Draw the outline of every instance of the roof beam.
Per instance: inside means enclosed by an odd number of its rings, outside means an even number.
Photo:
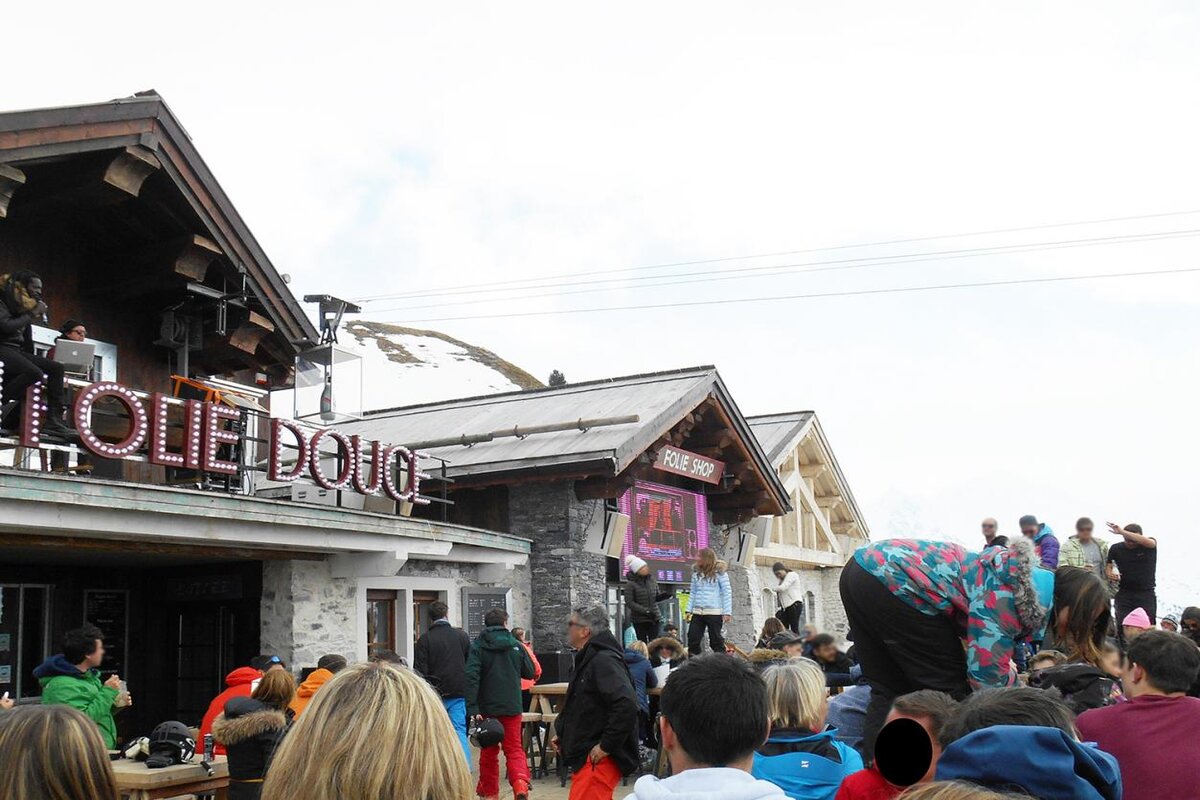
[[[796,487],[797,496],[805,510],[811,514],[818,530],[826,539],[834,552],[840,553],[841,549],[836,537],[831,528],[824,510],[818,503],[809,486],[807,480],[798,480]],[[798,449],[791,456],[796,460],[795,472],[799,474]]]
[[[26,181],[25,174],[18,169],[9,165],[0,163],[0,218],[6,218],[9,204],[14,194]]]

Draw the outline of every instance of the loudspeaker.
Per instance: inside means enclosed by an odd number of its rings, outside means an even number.
[[[618,512],[609,516],[605,532],[605,551],[609,557],[619,558],[625,541],[625,535],[630,523],[630,517],[625,514]]]
[[[619,559],[624,542],[625,533],[628,528],[630,517],[618,512],[609,512],[604,520],[598,519],[592,523],[587,535],[584,549],[589,552]]]
[[[750,532],[743,530],[739,535],[739,544],[737,557],[736,561],[741,565],[748,568],[754,567],[754,558],[758,540],[757,536]]]

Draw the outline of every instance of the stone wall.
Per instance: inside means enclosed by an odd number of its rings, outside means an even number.
[[[468,587],[502,587],[511,589],[508,605],[510,616],[510,626],[529,628],[531,623],[530,569],[528,565],[518,566],[504,572],[504,576],[499,582],[485,582],[478,580],[478,568],[472,565],[444,562],[409,560],[399,572],[399,577],[410,578],[432,578],[453,580],[455,600],[450,603],[453,609],[460,602],[461,590]],[[459,616],[452,614],[452,623],[460,627],[465,623]]]
[[[263,586],[261,604],[261,652],[278,655],[291,667],[313,666],[321,655],[339,653],[354,661],[357,652],[356,585],[354,579],[332,578],[326,561],[266,561],[263,566]]]
[[[572,480],[550,482],[513,485],[509,491],[509,532],[533,540],[529,571],[531,590],[533,636],[540,650],[566,649],[565,620],[574,607],[605,603],[606,594],[606,557],[584,551],[589,526],[604,521],[604,501],[581,501],[576,498]]]
[[[815,568],[797,570],[800,580],[800,585],[805,595],[805,615],[801,624],[810,623],[815,624],[819,631],[832,634],[841,642],[845,642],[848,626],[844,609],[841,602],[839,587],[841,568]],[[758,606],[754,616],[759,630],[767,617],[772,616],[777,608],[774,594],[760,588],[757,594]],[[760,587],[777,585],[778,581],[767,566],[759,566],[755,570]]]

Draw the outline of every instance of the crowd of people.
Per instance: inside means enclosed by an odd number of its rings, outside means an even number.
[[[564,702],[545,735],[571,780],[571,800],[610,800],[622,779],[640,773],[631,795],[642,800],[701,798],[716,800],[884,800],[895,797],[976,800],[1022,797],[1127,799],[1200,797],[1193,767],[1200,749],[1200,607],[1156,622],[1153,568],[1158,543],[1135,525],[1109,526],[1123,541],[1108,545],[1080,518],[1075,535],[1061,544],[1046,524],[1025,516],[1021,536],[1006,541],[994,520],[985,520],[979,551],[944,542],[887,539],[859,549],[842,573],[841,590],[854,646],[842,653],[834,637],[799,625],[788,600],[796,595],[785,566],[777,565],[781,602],[749,652],[724,641],[722,627],[730,613],[727,569],[710,551],[701,553],[694,573],[691,618],[713,652],[702,655],[702,636],[689,629],[686,646],[656,610],[665,595],[637,557],[626,561],[634,634],[624,643],[613,633],[607,607],[578,607],[564,624],[575,660]],[[522,715],[541,670],[524,630],[509,628],[506,609],[492,608],[475,640],[450,623],[445,603],[434,603],[411,668],[393,653],[378,653],[367,663],[350,665],[341,654],[325,655],[299,685],[280,657],[262,656],[231,673],[199,727],[228,759],[231,800],[441,800],[500,797],[500,754],[514,800],[527,800],[533,788],[522,739]],[[118,745],[113,714],[133,701],[117,677],[100,681],[104,635],[91,625],[66,634],[62,651],[38,668],[43,704],[0,708],[0,797],[117,800],[108,753]],[[663,750],[671,774],[648,768],[647,748]],[[477,775],[472,780],[473,756],[468,736],[479,749]]]

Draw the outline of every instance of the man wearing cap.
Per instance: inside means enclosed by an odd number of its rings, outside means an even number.
[[[1050,526],[1039,522],[1033,514],[1020,517],[1019,526],[1023,535],[1033,541],[1036,553],[1045,569],[1056,570],[1058,566],[1060,545]]]
[[[769,643],[770,649],[784,652],[790,658],[804,656],[805,639],[798,635],[789,631],[783,631],[773,636]]]
[[[1179,623],[1178,618],[1174,615],[1165,615],[1160,621],[1160,626],[1162,630],[1175,633],[1179,632]]]
[[[640,641],[648,643],[658,637],[661,623],[661,615],[657,603],[669,599],[673,594],[671,590],[662,591],[646,562],[637,556],[630,553],[625,560],[627,572],[624,590],[624,599],[628,617],[634,628],[636,637]]]

